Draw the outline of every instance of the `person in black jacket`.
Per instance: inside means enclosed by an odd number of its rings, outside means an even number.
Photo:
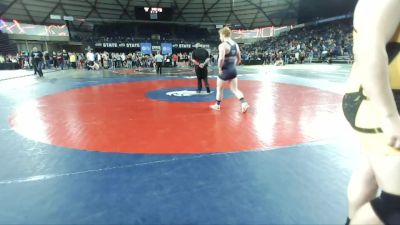
[[[40,77],[43,77],[42,66],[43,68],[43,54],[40,50],[39,52],[36,47],[34,47],[31,54],[31,64],[33,65],[34,69],[34,74],[38,73]]]
[[[208,81],[208,64],[210,60],[208,51],[205,49],[200,47],[199,44],[196,44],[196,49],[193,51],[192,56],[192,61],[195,66],[195,72],[197,77],[198,85],[197,89],[197,93],[200,93],[202,89],[202,80],[203,80],[208,94],[209,92],[210,94],[210,89]]]
[[[63,70],[65,66],[68,70],[70,66],[69,58],[69,54],[65,51],[67,50],[63,50],[62,53],[62,60],[61,69]]]

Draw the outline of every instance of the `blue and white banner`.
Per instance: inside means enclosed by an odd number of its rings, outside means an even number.
[[[172,54],[172,43],[161,43],[161,52],[163,55],[167,55]]]
[[[152,48],[151,43],[141,43],[140,46],[141,46],[141,50],[142,54],[148,55],[152,54]]]

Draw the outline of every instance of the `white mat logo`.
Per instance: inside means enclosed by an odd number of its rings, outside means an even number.
[[[198,93],[196,91],[182,90],[180,91],[175,91],[167,92],[166,95],[170,96],[183,97],[187,97],[199,95],[209,95],[214,92],[212,90],[211,93],[207,93],[203,91],[204,92]]]

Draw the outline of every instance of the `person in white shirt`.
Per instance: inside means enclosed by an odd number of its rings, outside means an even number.
[[[90,49],[86,55],[88,67],[87,67],[89,71],[90,69],[90,67],[94,65],[95,57],[95,56],[91,49]]]
[[[156,68],[157,74],[160,74],[161,76],[162,72],[162,66],[164,58],[160,53],[161,52],[157,52],[157,55],[155,56]]]

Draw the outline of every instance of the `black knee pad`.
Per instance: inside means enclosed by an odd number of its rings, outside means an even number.
[[[382,222],[386,225],[395,225],[400,224],[400,196],[391,194],[390,193],[382,192],[380,196],[371,201],[371,205],[376,214]]]

